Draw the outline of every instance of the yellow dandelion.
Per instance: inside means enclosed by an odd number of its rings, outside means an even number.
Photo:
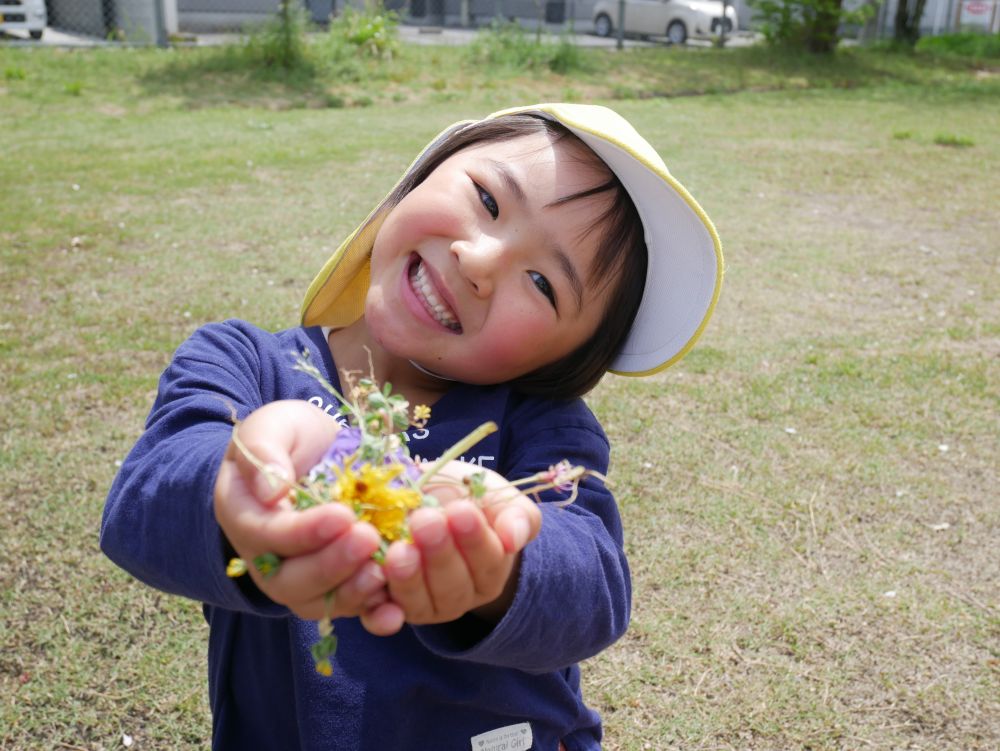
[[[405,470],[400,464],[390,464],[379,468],[365,462],[359,469],[345,468],[338,478],[336,494],[341,502],[352,507],[360,520],[370,523],[377,529],[383,539],[390,542],[406,536],[406,521],[408,512],[420,506],[422,500],[419,492],[408,487],[392,487],[388,484]]]
[[[245,562],[240,558],[232,558],[227,565],[226,572],[227,576],[231,578],[235,578],[246,574],[247,570]]]
[[[326,677],[331,677],[333,670],[332,665],[328,659],[324,659],[316,662],[315,665],[316,672],[317,672]]]

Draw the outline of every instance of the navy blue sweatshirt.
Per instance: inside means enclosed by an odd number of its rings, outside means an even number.
[[[237,320],[203,327],[180,347],[164,374],[143,434],[124,462],[107,498],[101,529],[101,548],[117,564],[150,586],[202,602],[209,625],[209,684],[214,750],[293,749],[352,751],[423,751],[443,749],[482,751],[555,751],[561,739],[568,751],[600,749],[600,717],[583,703],[577,663],[600,652],[624,633],[629,618],[631,589],[619,515],[612,495],[597,479],[586,478],[574,503],[562,508],[544,504],[541,534],[523,550],[516,596],[507,614],[491,630],[470,615],[448,624],[410,627],[390,637],[371,636],[354,617],[335,621],[339,644],[331,678],[316,674],[309,648],[317,639],[316,623],[299,619],[255,589],[225,576],[226,545],[213,513],[213,488],[232,430],[232,409],[241,420],[266,403],[281,399],[303,399],[334,413],[336,406],[312,377],[293,369],[293,353],[306,350],[331,384],[339,383],[324,333],[318,328],[301,328],[273,334]],[[607,469],[610,448],[599,423],[581,400],[551,400],[519,395],[506,385],[485,387],[457,384],[434,405],[431,422],[408,433],[410,452],[429,461],[487,419],[501,428],[463,456],[512,480],[541,471],[563,459],[604,473]]]

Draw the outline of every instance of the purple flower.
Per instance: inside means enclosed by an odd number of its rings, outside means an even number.
[[[361,443],[362,433],[358,427],[342,427],[333,442],[321,459],[312,469],[309,474],[309,481],[324,479],[331,482],[336,480],[338,474],[333,468],[343,469],[346,463],[357,451]],[[383,465],[399,464],[404,468],[405,477],[414,482],[421,476],[421,469],[407,454],[402,448],[384,457]],[[407,484],[402,475],[390,482],[390,487],[401,487]],[[356,460],[351,468],[356,470],[366,461]]]
[[[321,464],[335,463],[342,468],[347,458],[357,451],[361,440],[361,430],[355,427],[342,427],[321,460]]]

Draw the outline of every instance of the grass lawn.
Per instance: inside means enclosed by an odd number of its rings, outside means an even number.
[[[727,275],[720,306],[699,347],[677,367],[645,380],[607,378],[589,398],[613,440],[613,482],[622,508],[635,583],[634,618],[627,637],[584,667],[587,696],[605,717],[607,749],[995,749],[1000,747],[1000,507],[997,502],[1000,386],[1000,289],[996,167],[1000,162],[1000,80],[995,68],[857,50],[817,64],[755,50],[587,52],[588,69],[569,74],[468,67],[459,50],[421,47],[381,67],[353,62],[354,80],[324,74],[291,82],[230,72],[206,51],[74,51],[0,49],[0,123],[4,137],[0,215],[0,614],[0,745],[5,749],[116,749],[130,735],[133,749],[206,748],[210,731],[204,663],[207,632],[198,605],[145,588],[114,567],[97,549],[98,518],[117,463],[135,440],[171,351],[201,323],[237,316],[271,329],[292,326],[307,283],[345,232],[353,227],[430,137],[452,121],[538,98],[594,99],[612,104],[637,125],[714,218],[726,247]]]

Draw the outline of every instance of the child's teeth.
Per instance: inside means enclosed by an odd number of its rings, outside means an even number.
[[[435,294],[421,262],[417,266],[412,275],[413,287],[420,292],[427,306],[434,314],[435,319],[443,325],[454,330],[459,330],[459,324],[448,308],[444,306]]]

